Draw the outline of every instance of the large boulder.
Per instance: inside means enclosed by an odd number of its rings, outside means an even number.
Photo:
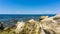
[[[24,24],[23,20],[22,22],[18,21],[17,24],[17,28],[15,29],[15,33],[19,33],[23,30]]]
[[[41,20],[41,24],[44,30],[45,29],[48,30],[46,29],[52,30],[57,34],[59,33],[60,34],[60,15],[56,15],[56,16],[51,17]]]

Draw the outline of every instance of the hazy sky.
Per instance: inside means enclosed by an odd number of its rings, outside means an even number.
[[[60,0],[0,0],[0,14],[53,14],[60,13]]]

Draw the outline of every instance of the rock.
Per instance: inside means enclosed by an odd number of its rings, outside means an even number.
[[[0,30],[3,30],[5,28],[3,26],[3,22],[0,22]]]
[[[22,31],[24,26],[24,22],[22,21],[23,22],[18,21],[17,24],[17,28],[15,30],[16,33],[18,33]]]
[[[16,30],[15,28],[16,33],[27,34],[60,34],[60,25],[57,24],[60,23],[60,15],[58,15],[51,17],[45,16],[41,16],[40,20],[41,18],[42,20],[41,19],[40,22],[33,19],[30,20],[26,22],[21,21],[23,22],[18,22],[17,26]]]
[[[42,20],[48,18],[48,16],[41,16],[39,19],[40,22]]]
[[[27,34],[38,34],[40,32],[39,29],[40,27],[38,23],[40,22],[38,22],[33,19],[32,19],[30,20],[27,22],[26,22],[22,33]]]
[[[60,33],[60,25],[58,25],[60,22],[60,15],[56,15],[56,16],[51,17],[41,20],[41,24],[43,27],[43,29],[49,29],[55,31],[55,33]]]

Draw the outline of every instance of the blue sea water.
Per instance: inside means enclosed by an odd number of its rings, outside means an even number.
[[[35,15],[31,14],[0,14],[0,22],[3,22],[4,23],[4,27],[7,26],[12,26],[17,23],[11,23],[10,20],[14,20],[21,21],[26,21],[33,18],[33,19],[38,20],[39,20],[39,17],[42,16],[47,16],[52,17],[50,16],[55,16],[55,14],[33,14]]]

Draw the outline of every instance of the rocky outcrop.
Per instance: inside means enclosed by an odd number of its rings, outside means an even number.
[[[53,31],[57,34],[60,34],[60,15],[55,15],[57,16],[50,17],[42,20],[41,22],[43,29],[47,30],[48,29]]]
[[[18,27],[15,29],[15,33],[19,33],[23,30],[24,24],[23,20],[22,22],[18,21],[16,25]]]
[[[55,15],[57,16],[49,17],[45,16],[41,17],[42,20],[40,22],[33,19],[30,20],[26,22],[18,22],[17,27],[15,31],[18,33],[23,34],[60,34],[60,15]]]

